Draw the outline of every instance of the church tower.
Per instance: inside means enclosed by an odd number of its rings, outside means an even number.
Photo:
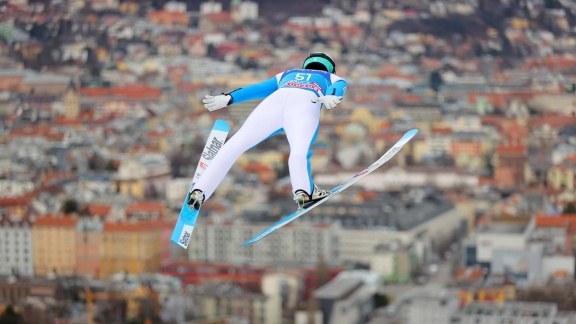
[[[65,92],[64,96],[65,96],[64,100],[65,106],[65,115],[66,119],[74,120],[78,118],[80,113],[80,99],[79,94],[73,79],[71,79],[69,84]]]
[[[236,23],[240,23],[242,20],[240,9],[241,0],[232,0],[231,3],[230,12],[232,20]]]

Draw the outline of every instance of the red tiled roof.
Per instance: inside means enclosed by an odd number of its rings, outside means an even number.
[[[501,129],[506,125],[512,124],[516,122],[513,119],[505,117],[494,115],[485,115],[481,117],[482,124],[488,124],[493,125]]]
[[[373,191],[362,191],[358,193],[358,194],[362,200],[369,200],[373,199],[377,197],[377,193]]]
[[[53,171],[55,172],[47,172],[43,174],[42,175],[42,184],[45,185],[49,184],[51,181],[58,180],[62,180],[74,178],[75,174],[71,172],[59,172]]]
[[[412,94],[404,94],[406,95],[402,95],[400,100],[405,102],[408,103],[416,103],[424,101],[420,95]]]
[[[54,216],[49,215],[37,218],[34,222],[34,226],[59,227],[75,227],[78,221],[78,217],[68,216]]]
[[[104,223],[104,232],[145,232],[157,230],[162,230],[163,226],[162,221],[158,220],[153,220],[149,221],[144,221],[136,223]]]
[[[211,21],[215,23],[233,23],[233,21],[230,13],[228,12],[222,12],[218,13],[211,13],[206,15],[205,17]]]
[[[201,42],[203,45],[204,41],[204,35],[199,33],[199,34],[188,35],[184,36],[184,38],[183,43],[189,46],[192,45],[197,42]]]
[[[229,54],[234,53],[239,54],[242,50],[242,46],[238,43],[228,42],[217,46],[216,50],[218,54],[223,56]]]
[[[421,61],[422,65],[429,70],[433,70],[441,68],[443,64],[441,60],[439,59],[423,57]]]
[[[22,206],[20,207],[28,206],[31,201],[35,198],[38,192],[37,190],[32,190],[34,191],[24,194],[26,195],[15,197],[1,197],[0,200],[0,207],[17,206]]]
[[[479,185],[491,185],[495,183],[494,178],[490,177],[478,177]]]
[[[112,208],[112,206],[110,205],[96,204],[88,204],[87,209],[90,215],[97,216],[107,216]]]
[[[273,170],[272,168],[264,164],[259,163],[255,162],[250,162],[246,164],[243,169],[247,172],[269,172]]]
[[[64,138],[64,134],[59,131],[55,128],[46,125],[40,124],[42,125],[25,125],[21,127],[11,129],[8,136],[11,137],[41,137],[45,138],[49,140],[60,141]]]
[[[453,130],[449,128],[445,127],[439,128],[441,127],[432,127],[430,131],[431,134],[438,135],[449,135],[453,134]]]
[[[508,143],[510,144],[502,144],[498,145],[497,150],[498,154],[506,153],[511,154],[509,153],[518,154],[524,154],[526,153],[526,149],[525,145],[517,143],[511,143],[513,144]]]
[[[64,116],[58,116],[54,118],[52,122],[53,125],[64,126],[78,126],[82,125],[82,122],[80,118],[76,119],[69,119]]]
[[[455,275],[455,279],[461,281],[473,282],[483,277],[484,273],[484,269],[483,269],[479,267],[474,267],[476,268],[468,268],[460,269]]]
[[[148,18],[155,23],[158,24],[170,25],[174,23],[178,23],[186,25],[188,24],[189,20],[188,16],[186,12],[178,12],[162,10],[154,11],[148,13]]]
[[[389,142],[393,143],[399,140],[404,134],[403,133],[387,132],[389,133],[379,134],[374,136],[374,138],[381,139],[387,142]]]
[[[103,87],[97,88],[80,88],[80,94],[84,96],[96,97],[113,96],[136,99],[145,99],[158,98],[161,94],[161,90],[158,88],[153,88],[148,86],[144,84],[133,84],[129,85],[107,88]]]
[[[164,204],[163,203],[151,202],[136,202],[138,203],[133,203],[128,205],[125,210],[126,213],[135,212],[163,212],[165,208]]]
[[[418,78],[415,76],[402,73],[396,69],[392,69],[385,66],[384,68],[377,71],[376,75],[382,78],[390,78],[401,79],[410,81],[414,81]]]
[[[494,184],[503,185],[513,185],[515,184],[514,177],[514,173],[512,168],[508,167],[497,167],[495,173]]]
[[[535,223],[537,227],[564,227],[570,224],[576,224],[576,215],[572,214],[567,215],[554,216],[548,215],[536,215],[535,219]]]
[[[524,64],[524,68],[528,70],[534,67],[547,67],[553,69],[559,68],[560,69],[565,69],[572,68],[576,67],[576,59],[571,57],[566,57],[562,55],[550,55],[545,58],[541,58],[531,59],[526,60]]]
[[[174,133],[174,129],[173,129],[169,128],[171,129],[166,129],[162,131],[151,131],[147,132],[146,136],[151,139],[165,138],[165,137]]]
[[[353,26],[355,25],[348,26],[327,26],[305,25],[306,26],[291,23],[287,21],[284,25],[285,28],[288,28],[293,31],[306,32],[311,32],[315,31],[320,32],[338,32],[346,34],[348,36],[361,34],[363,30],[360,26]]]
[[[205,87],[206,85],[203,83],[196,83],[186,82],[182,82],[178,84],[178,91],[185,92],[194,92]]]
[[[521,126],[517,125],[507,125],[501,129],[501,133],[507,137],[510,138],[524,138],[529,134],[529,130],[528,127]]]
[[[548,124],[551,128],[556,129],[561,128],[565,126],[572,125],[576,125],[576,117],[568,116],[564,115],[548,114],[537,118],[533,118],[529,123],[531,127],[541,127]]]
[[[378,69],[378,73],[384,75],[394,75],[399,73],[399,68],[397,65],[393,64],[385,64]]]

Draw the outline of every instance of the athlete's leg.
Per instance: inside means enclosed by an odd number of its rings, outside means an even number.
[[[317,96],[313,92],[299,89],[290,89],[293,93],[290,104],[286,108],[284,112],[284,122],[283,126],[290,146],[290,154],[288,163],[293,192],[299,189],[304,190],[310,195],[313,191],[313,185],[310,162],[311,152],[311,145],[315,141],[317,133],[319,129],[320,113],[320,106],[310,101]]]
[[[195,185],[193,189],[198,189],[203,191],[206,200],[210,197],[238,158],[243,152],[256,145],[278,130],[282,128],[282,107],[285,96],[279,95],[275,93],[260,103],[248,117],[244,124],[241,127],[223,146],[216,156],[211,162]]]

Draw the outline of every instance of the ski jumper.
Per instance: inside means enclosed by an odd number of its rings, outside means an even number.
[[[290,146],[288,165],[293,192],[301,188],[311,195],[314,187],[311,173],[310,160],[312,153],[310,149],[315,140],[319,129],[320,113],[322,105],[310,100],[325,95],[331,95],[344,96],[347,84],[343,78],[325,71],[305,69],[293,69],[278,74],[274,77],[265,81],[235,90],[230,93],[232,104],[255,99],[265,98],[253,111],[237,132],[226,142],[195,185],[193,189],[202,190],[206,200],[211,196],[232,166],[242,153],[271,136],[284,131]]]

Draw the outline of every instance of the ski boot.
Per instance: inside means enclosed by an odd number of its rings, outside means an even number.
[[[326,197],[331,193],[326,190],[320,189],[314,184],[314,189],[312,195],[309,195],[305,190],[299,189],[294,192],[294,199],[298,205],[298,210],[305,209],[313,205],[313,204]]]
[[[201,206],[204,201],[205,197],[202,191],[198,189],[195,189],[190,192],[189,198],[187,202],[187,204],[190,209],[194,209],[199,210]]]

